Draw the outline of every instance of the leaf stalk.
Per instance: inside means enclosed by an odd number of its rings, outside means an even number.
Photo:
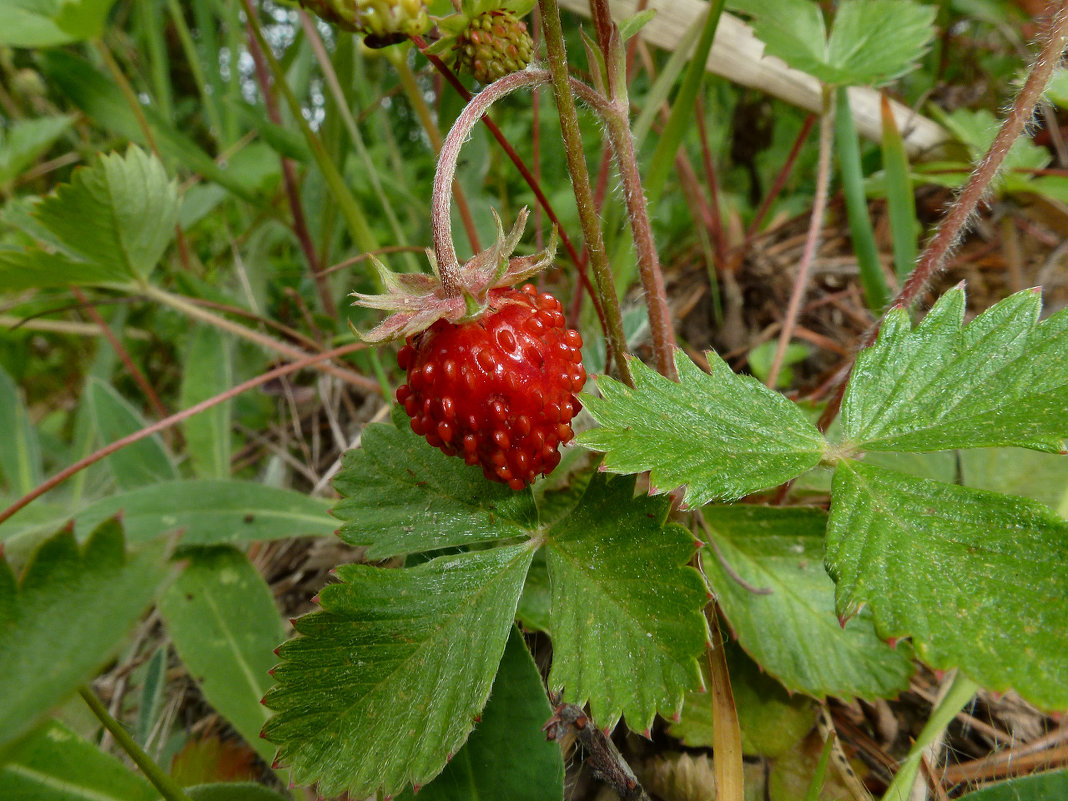
[[[161,769],[136,742],[125,729],[120,722],[111,716],[98,697],[88,687],[82,686],[78,692],[92,712],[120,746],[131,758],[166,801],[192,801],[175,780]]]

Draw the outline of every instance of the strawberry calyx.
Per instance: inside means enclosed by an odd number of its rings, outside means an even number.
[[[366,334],[352,329],[363,341],[374,344],[403,339],[426,330],[439,320],[457,324],[477,320],[491,309],[491,290],[509,287],[527,280],[553,263],[557,241],[555,229],[545,250],[529,256],[512,257],[522,234],[529,211],[524,206],[507,236],[498,215],[494,211],[497,233],[494,244],[470,258],[465,264],[442,270],[432,249],[426,252],[434,275],[393,272],[372,254],[371,259],[385,290],[382,294],[351,293],[355,305],[392,312],[384,321]]]

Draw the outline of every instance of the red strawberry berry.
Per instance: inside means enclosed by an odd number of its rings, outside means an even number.
[[[586,372],[581,363],[581,338],[577,331],[567,329],[559,301],[549,294],[538,295],[529,283],[521,289],[491,289],[488,312],[474,321],[456,324],[440,319],[423,332],[408,337],[398,356],[400,366],[407,371],[407,381],[395,394],[410,418],[413,431],[447,454],[461,456],[469,464],[480,464],[487,479],[506,483],[516,491],[553,470],[560,461],[558,448],[574,436],[569,423],[581,406],[575,395],[585,384]]]

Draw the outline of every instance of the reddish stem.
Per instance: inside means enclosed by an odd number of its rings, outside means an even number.
[[[332,318],[336,318],[338,310],[330,289],[328,280],[321,272],[321,264],[310,235],[297,184],[296,172],[292,161],[281,154],[280,159],[286,194],[293,218],[293,230],[304,254],[311,272],[325,313]],[[282,125],[282,119],[274,96],[271,90],[271,82],[269,73],[260,45],[249,28],[247,45],[252,56],[256,75],[264,100],[269,120],[276,125]]]
[[[54,475],[0,513],[0,523],[4,522],[30,503],[82,470],[125,447],[173,426],[197,414],[251,389],[304,368],[366,347],[365,343],[350,343],[344,346],[307,357],[276,368],[262,375],[244,382],[220,394],[185,409],[105,446]]]
[[[833,90],[825,86],[823,90],[823,109],[821,118],[820,141],[816,190],[809,229],[794,285],[775,352],[766,382],[768,386],[774,388],[782,367],[786,351],[798,319],[801,303],[808,286],[809,273],[817,250],[825,213],[830,180],[834,114],[833,109]]]
[[[93,304],[89,301],[80,288],[72,285],[71,290],[76,299],[82,304],[85,311],[99,328],[114,350],[125,367],[151,404],[159,416],[167,416],[166,408],[145,375],[133,361],[129,353]]]
[[[948,256],[961,240],[978,205],[1000,170],[1012,145],[1024,131],[1063,54],[1068,38],[1068,8],[1062,3],[1051,16],[1042,49],[1033,63],[1027,79],[989,149],[971,175],[967,183],[927,246],[916,267],[887,309],[906,308],[918,299],[945,265]],[[824,432],[838,414],[853,363],[843,373],[836,393],[817,422]],[[862,341],[861,349],[871,346],[876,341],[882,322],[881,318],[867,333]]]

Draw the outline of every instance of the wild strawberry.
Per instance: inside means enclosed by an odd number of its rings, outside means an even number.
[[[306,9],[327,21],[351,32],[363,34],[373,42],[384,43],[393,43],[405,40],[407,36],[426,32],[430,26],[425,0],[298,0]]]
[[[533,54],[533,44],[525,23],[510,10],[501,8],[487,11],[470,19],[465,27],[457,36],[454,48],[458,66],[475,77],[481,84],[488,84],[508,74],[526,68]]]
[[[407,381],[395,394],[410,418],[413,431],[447,454],[461,456],[469,464],[480,464],[487,479],[508,483],[513,490],[520,490],[538,476],[550,473],[560,461],[558,448],[574,436],[569,423],[580,407],[575,395],[585,384],[586,373],[581,363],[581,338],[577,331],[566,329],[560,302],[547,293],[539,295],[529,283],[520,290],[498,289],[489,292],[489,311],[473,322],[454,324],[440,319],[423,333],[409,337],[398,358],[401,367],[407,371]]]
[[[433,251],[428,252],[435,275],[393,273],[372,257],[387,292],[379,295],[354,294],[357,304],[394,312],[362,339],[374,343],[405,338],[398,359],[408,378],[395,395],[410,417],[412,429],[447,454],[459,456],[470,464],[480,464],[486,477],[519,489],[553,470],[559,462],[558,448],[573,437],[570,421],[581,406],[575,396],[583,387],[587,375],[581,363],[581,336],[566,328],[560,302],[548,294],[538,294],[530,284],[519,290],[509,288],[551,265],[555,246],[555,231],[545,252],[533,256],[508,258],[518,242],[528,213],[524,208],[508,237],[497,219],[498,235],[493,245],[442,276]]]

